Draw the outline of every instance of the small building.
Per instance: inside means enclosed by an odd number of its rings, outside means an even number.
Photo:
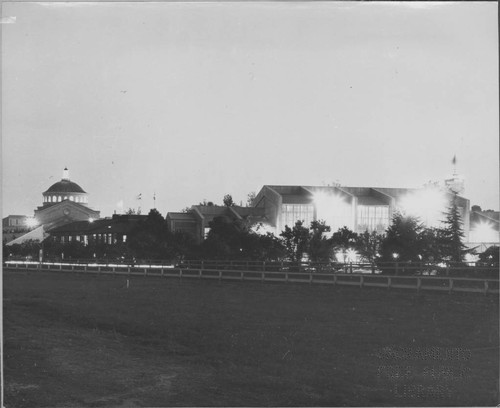
[[[169,212],[166,217],[167,227],[170,232],[184,232],[192,235],[197,243],[201,243],[206,237],[210,229],[210,223],[217,217],[227,217],[233,220],[239,220],[244,221],[247,225],[252,226],[261,222],[266,222],[263,209],[251,207],[233,206],[203,205],[194,205],[186,212]]]

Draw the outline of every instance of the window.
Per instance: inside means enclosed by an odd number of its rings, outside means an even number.
[[[359,205],[357,211],[358,218],[357,222],[358,226],[357,231],[359,232],[370,231],[376,231],[380,233],[384,232],[389,225],[389,206],[375,206]]]
[[[285,225],[288,225],[291,229],[298,220],[303,221],[303,225],[307,228],[309,228],[311,222],[314,221],[314,209],[313,205],[301,204],[285,204],[282,206],[281,223],[281,228],[284,229]]]

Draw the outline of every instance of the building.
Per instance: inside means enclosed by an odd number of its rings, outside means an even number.
[[[419,217],[426,226],[438,226],[443,221],[445,213],[453,194],[445,190],[431,187],[418,189],[395,188],[321,186],[305,186],[265,185],[257,195],[254,201],[254,207],[262,208],[269,227],[275,234],[279,234],[287,225],[291,227],[299,220],[303,221],[305,225],[309,226],[311,221],[318,220],[324,220],[331,228],[332,233],[345,226],[356,232],[375,231],[382,233],[387,229],[395,212],[399,211]],[[468,199],[457,196],[457,202],[464,224],[464,230],[467,241],[469,232],[469,222],[470,204]]]
[[[192,235],[197,243],[201,243],[207,235],[210,229],[210,223],[217,217],[227,217],[233,220],[242,220],[250,226],[267,221],[264,216],[264,209],[251,207],[233,206],[201,205],[193,205],[188,212],[169,212],[166,217],[167,227],[170,232],[184,232]]]
[[[69,177],[69,171],[65,167],[61,181],[55,183],[42,193],[43,200],[41,206],[37,207],[34,212],[34,218],[26,217],[32,229],[28,232],[7,243],[7,245],[11,245],[23,242],[30,239],[37,240],[43,240],[51,230],[60,226],[77,221],[83,221],[96,220],[100,218],[100,212],[90,208],[88,204],[88,194],[76,183],[71,181]],[[14,215],[6,218],[15,221]]]
[[[15,239],[20,236],[24,235],[32,229],[30,218],[26,216],[22,215],[10,215],[2,219],[2,236],[3,242],[9,242]]]
[[[76,221],[82,221],[95,220],[100,218],[100,212],[89,208],[88,203],[88,194],[76,183],[71,181],[69,177],[69,172],[67,168],[64,168],[62,180],[49,187],[46,191],[42,193],[44,203],[35,210],[35,219],[38,224],[44,226],[46,232],[56,227]]]
[[[49,239],[62,244],[74,241],[81,242],[85,245],[93,244],[109,244],[126,243],[130,232],[136,227],[138,223],[146,219],[147,215],[115,215],[110,218],[106,218],[93,221],[88,220],[71,222],[51,229]]]
[[[492,245],[500,246],[500,212],[496,211],[490,211],[472,210],[470,213],[470,231],[467,246],[471,248],[475,248],[477,252],[482,252]]]

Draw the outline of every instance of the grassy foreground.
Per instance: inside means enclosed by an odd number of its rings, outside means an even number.
[[[476,294],[442,294],[313,285],[226,282],[133,277],[127,289],[125,277],[70,275],[46,272],[4,272],[4,349],[5,407],[16,407],[259,406],[490,406],[498,404],[498,298]],[[439,354],[424,354],[422,350],[438,350]]]

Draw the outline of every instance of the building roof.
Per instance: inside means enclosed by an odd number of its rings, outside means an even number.
[[[43,194],[52,193],[86,193],[79,185],[69,180],[64,179],[48,187],[50,188],[43,193]]]
[[[194,221],[194,216],[192,212],[184,212],[186,213],[180,212],[168,212],[166,218],[170,220],[183,220]]]
[[[388,205],[387,203],[375,197],[371,196],[358,196],[358,205]]]

